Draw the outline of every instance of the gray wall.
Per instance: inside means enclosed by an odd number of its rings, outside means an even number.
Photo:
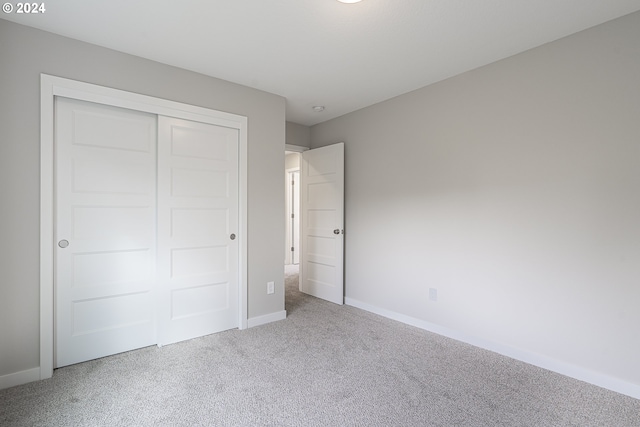
[[[303,147],[310,147],[311,138],[310,133],[310,127],[291,122],[286,122],[286,144],[302,146]]]
[[[283,264],[282,259],[284,202],[283,183],[285,128],[285,100],[281,97],[59,36],[0,20],[0,156],[1,208],[0,235],[3,239],[0,252],[0,376],[39,367],[39,143],[40,73],[44,73],[242,115],[248,117],[248,196],[249,318],[284,311]],[[267,281],[276,281],[276,294],[266,295]]]
[[[636,13],[524,53],[310,128],[313,148],[344,140],[346,163],[346,295],[351,301],[405,316],[470,337],[562,366],[627,384],[640,395],[640,97],[640,13]],[[438,289],[438,302],[429,301],[429,287]]]

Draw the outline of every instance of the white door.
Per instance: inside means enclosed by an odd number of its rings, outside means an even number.
[[[300,271],[300,288],[302,292],[342,305],[344,301],[343,270],[344,216],[344,143],[338,143],[333,145],[302,152],[301,173],[301,235],[302,245]]]
[[[154,311],[156,300],[154,290],[156,247],[156,119],[154,115],[57,97],[55,106],[56,120],[55,136],[56,152],[55,175],[56,202],[55,211],[55,238],[58,245],[55,250],[56,322],[56,354],[54,366],[58,367],[155,344],[156,338]]]
[[[159,344],[165,344],[239,327],[238,233],[238,158],[239,130],[231,128],[165,117],[158,117],[158,276],[160,291],[160,331]]]

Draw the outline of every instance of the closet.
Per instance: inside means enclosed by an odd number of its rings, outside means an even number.
[[[162,345],[239,327],[239,285],[239,131],[237,127],[199,122],[62,97],[55,97],[54,170],[54,240],[55,346],[54,368],[155,344]]]

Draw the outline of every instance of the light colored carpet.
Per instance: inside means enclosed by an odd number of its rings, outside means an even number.
[[[52,379],[0,391],[0,426],[174,426],[185,425],[242,426],[614,426],[640,426],[640,401],[350,307],[331,304],[297,292],[297,268],[288,267],[286,271],[286,320],[242,331],[233,330],[161,348],[150,347],[56,370]]]

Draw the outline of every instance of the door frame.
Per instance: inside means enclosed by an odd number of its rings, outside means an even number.
[[[298,193],[294,194],[292,187],[292,177],[294,173],[300,173],[300,167],[293,168],[288,168],[285,170],[286,178],[286,224],[285,233],[286,237],[285,260],[285,264],[291,265],[294,264],[294,258],[292,254],[291,247],[295,247],[295,250],[299,252],[299,242],[297,247],[294,246],[294,232],[297,231],[299,236],[299,228],[295,230],[292,214],[297,215],[296,219],[299,220],[300,210],[295,213],[295,201],[294,196],[299,197],[300,192],[299,189],[299,178],[297,183],[298,187]]]
[[[40,175],[40,379],[51,378],[53,373],[54,345],[54,234],[55,227],[54,204],[55,199],[54,188],[54,98],[58,96],[144,112],[239,129],[239,278],[239,329],[246,329],[248,324],[247,295],[247,208],[248,146],[247,131],[248,121],[246,117],[182,103],[44,74],[41,74],[40,145],[41,154]]]
[[[290,225],[290,218],[288,214],[289,204],[289,193],[290,187],[288,180],[289,173],[295,171],[300,171],[300,164],[295,168],[285,168],[285,201],[286,205],[285,220],[285,264],[286,266],[286,261],[290,256],[290,248],[289,241],[290,233],[289,229]],[[285,144],[285,155],[297,153],[299,156],[299,162],[303,161],[302,160],[301,156],[303,152],[310,150],[310,148],[308,147],[291,144]],[[301,230],[298,226],[298,232]]]

